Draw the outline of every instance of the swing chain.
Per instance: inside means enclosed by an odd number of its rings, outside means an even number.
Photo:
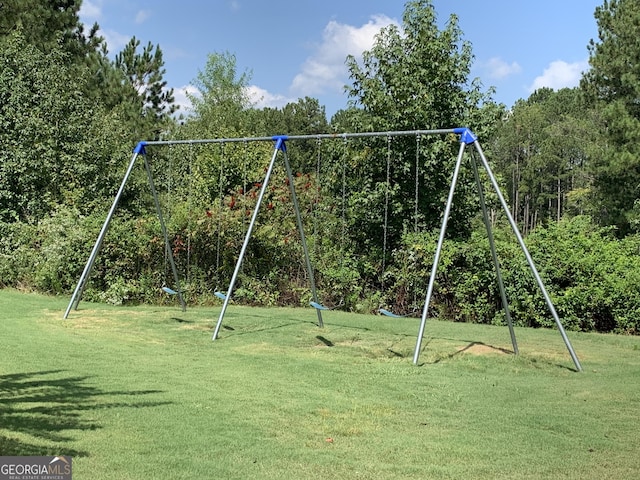
[[[217,224],[216,260],[216,285],[219,284],[220,278],[220,254],[222,239],[222,218],[224,205],[223,190],[223,177],[225,153],[225,144],[223,141],[220,145],[220,163],[218,183],[219,203],[218,209]]]
[[[387,242],[388,230],[389,199],[390,195],[390,179],[391,157],[391,145],[392,139],[391,135],[387,135],[387,147],[386,170],[385,198],[384,211],[383,234],[383,244],[382,267],[382,286],[384,290],[384,275],[386,267]]]
[[[421,135],[417,133],[416,140],[416,147],[415,170],[415,189],[414,222],[414,233],[417,234],[418,233],[419,213],[419,171],[420,149]]]

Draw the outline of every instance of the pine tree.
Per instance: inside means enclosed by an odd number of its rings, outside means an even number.
[[[640,231],[640,146],[637,141],[640,131],[640,0],[605,0],[604,4],[596,9],[595,16],[598,23],[599,42],[592,40],[589,46],[591,69],[585,75],[581,84],[589,99],[601,109],[606,129],[606,150],[600,159],[594,163],[594,188],[595,200],[600,206],[596,216],[602,224],[617,226],[621,235],[634,231]]]

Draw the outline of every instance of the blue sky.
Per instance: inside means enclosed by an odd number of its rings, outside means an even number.
[[[348,104],[342,88],[349,81],[344,62],[347,53],[358,56],[372,45],[375,34],[383,27],[392,23],[401,24],[405,0],[183,0],[179,2],[164,0],[84,0],[80,18],[88,27],[97,21],[112,53],[116,54],[134,35],[143,43],[159,44],[164,54],[166,71],[165,78],[174,90],[178,104],[186,102],[185,91],[206,63],[208,53],[229,52],[236,55],[239,73],[251,72],[250,92],[257,106],[279,107],[305,96],[317,97],[329,116]],[[466,39],[472,43],[475,59],[471,77],[479,77],[485,87],[496,86],[495,99],[510,107],[518,98],[527,98],[533,90],[544,86],[556,89],[577,85],[582,71],[588,68],[588,42],[597,38],[597,25],[592,13],[604,0],[433,0],[442,27],[454,12]]]

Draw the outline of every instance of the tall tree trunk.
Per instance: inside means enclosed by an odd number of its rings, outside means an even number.
[[[557,180],[557,221],[560,222],[561,218],[561,196],[562,198],[561,191],[561,181],[559,177]]]
[[[525,202],[523,218],[523,235],[527,235],[528,234],[529,214],[529,204],[530,194],[525,195]]]
[[[513,171],[513,196],[512,215],[516,224],[518,221],[519,199],[519,181],[520,177],[519,166],[519,159],[516,154],[516,163],[515,168]]]

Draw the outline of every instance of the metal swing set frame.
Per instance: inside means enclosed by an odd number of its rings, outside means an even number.
[[[287,152],[287,142],[301,140],[348,139],[353,138],[414,136],[459,135],[460,144],[443,216],[420,322],[412,363],[418,364],[431,299],[454,194],[466,148],[473,145],[471,161],[487,234],[501,299],[515,355],[519,352],[495,246],[494,238],[479,172],[479,165],[484,169],[509,223],[570,355],[577,371],[582,371],[582,367],[524,241],[475,134],[467,127],[443,129],[378,132],[304,135],[210,139],[142,141],[137,144],[123,179],[64,315],[65,320],[72,309],[77,309],[81,297],[119,201],[138,157],[142,156],[148,180],[161,228],[175,285],[179,285],[179,279],[161,207],[154,184],[152,171],[146,156],[146,147],[185,144],[221,144],[243,142],[274,142],[274,150],[263,181],[227,291],[215,293],[224,302],[211,340],[217,339],[256,222],[259,211],[279,154],[283,159],[309,280],[312,299],[309,304],[316,310],[319,328],[324,326],[322,311],[331,310],[319,301],[316,288],[314,271],[309,254],[292,172]],[[169,292],[178,296],[183,312],[186,307],[181,289],[177,288]],[[393,317],[402,317],[382,308],[380,313]]]

